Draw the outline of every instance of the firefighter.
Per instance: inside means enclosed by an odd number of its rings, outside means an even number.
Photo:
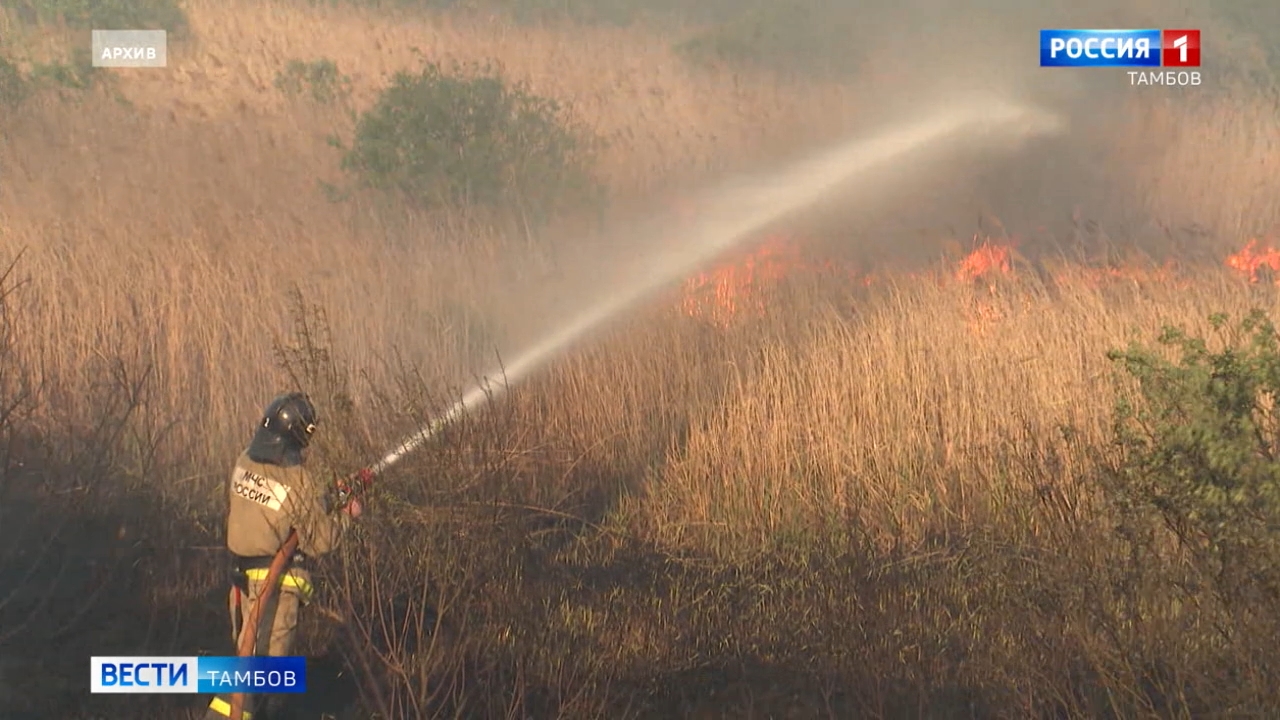
[[[359,499],[353,497],[340,508],[333,507],[336,493],[316,483],[304,466],[304,453],[317,427],[315,407],[302,392],[280,395],[269,404],[247,450],[239,457],[230,476],[227,546],[232,556],[231,620],[233,642],[238,648],[257,599],[261,595],[272,558],[284,543],[292,527],[298,534],[297,550],[281,574],[278,586],[262,610],[253,655],[286,656],[292,652],[300,607],[309,603],[313,592],[309,562],[333,550],[351,520],[362,514]],[[230,718],[231,695],[217,695],[210,704],[205,718]],[[246,694],[243,709],[245,718],[262,719],[266,703]]]

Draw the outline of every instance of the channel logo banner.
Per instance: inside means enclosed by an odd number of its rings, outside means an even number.
[[[230,657],[220,656],[198,657],[118,657],[96,656],[91,658],[91,693],[143,694],[170,693],[206,694],[229,693],[266,694],[301,693],[306,692],[306,659],[302,657]]]
[[[1043,29],[1040,34],[1040,67],[1161,67],[1162,33],[1159,29],[1116,30],[1081,29]]]

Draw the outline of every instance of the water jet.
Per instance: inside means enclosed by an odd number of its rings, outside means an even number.
[[[705,210],[691,227],[682,227],[681,236],[688,239],[678,248],[665,248],[655,254],[639,270],[534,343],[515,353],[510,363],[486,376],[436,419],[406,439],[369,469],[378,475],[426,442],[464,413],[486,403],[553,360],[581,338],[668,285],[680,281],[722,253],[741,244],[766,226],[815,202],[842,185],[870,175],[873,170],[927,148],[944,147],[947,141],[996,139],[1010,149],[1035,136],[1061,132],[1066,128],[1062,118],[1042,110],[997,99],[944,108],[917,122],[896,124],[891,129],[844,143],[764,178],[741,179],[711,192],[699,206]],[[500,376],[501,384],[489,380]]]

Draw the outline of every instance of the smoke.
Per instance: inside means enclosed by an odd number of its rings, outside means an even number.
[[[936,258],[944,240],[963,240],[980,231],[1018,236],[1024,254],[1070,248],[1073,243],[1128,244],[1154,252],[1169,241],[1170,227],[1180,224],[1214,226],[1214,202],[1189,207],[1182,187],[1150,188],[1143,184],[1172,152],[1202,143],[1191,129],[1143,130],[1150,117],[1183,117],[1169,108],[1206,105],[1216,99],[1214,88],[1133,88],[1124,69],[1039,68],[1039,30],[1056,27],[1201,27],[1213,61],[1203,68],[1211,84],[1252,61],[1248,42],[1224,43],[1224,24],[1200,1],[1138,0],[1121,4],[1097,0],[1053,4],[1010,0],[899,0],[868,3],[830,0],[767,0],[766,6],[805,8],[804,33],[828,26],[845,35],[840,42],[809,43],[803,34],[787,40],[785,26],[776,28],[770,52],[812,53],[812,44],[826,48],[831,66],[851,69],[837,80],[864,103],[848,122],[846,137],[866,137],[882,128],[917,121],[939,107],[1043,107],[1046,116],[1060,117],[1067,132],[1019,132],[1006,123],[1000,132],[1013,144],[998,152],[972,135],[933,144],[926,160],[919,152],[899,155],[875,171],[876,182],[836,188],[784,217],[787,228],[825,243],[821,252],[877,262],[921,262]],[[625,295],[671,245],[701,248],[698,231],[665,216],[665,207],[587,238],[556,238],[562,252],[556,274],[533,284],[493,289],[492,305],[502,332],[504,357],[514,357],[513,349],[532,346],[587,309]],[[674,265],[691,274],[715,256],[698,254],[698,261]],[[1218,232],[1233,246],[1241,229],[1219,223]],[[704,213],[716,203],[711,192],[689,203]],[[731,213],[752,213],[751,203],[740,198]],[[1207,179],[1196,192],[1221,191]],[[1212,161],[1239,159],[1217,153],[1207,156]],[[796,148],[806,148],[812,139],[796,138]],[[832,80],[797,76],[797,82]],[[1161,216],[1171,206],[1180,214]]]
[[[900,162],[895,170],[897,185],[910,189],[870,204],[865,197],[837,197],[800,221],[838,252],[858,253],[885,260],[935,257],[942,238],[960,239],[996,229],[1023,238],[1023,251],[1052,250],[1087,241],[1125,243],[1154,253],[1167,248],[1169,226],[1210,226],[1234,246],[1242,229],[1222,222],[1211,202],[1187,209],[1181,193],[1161,195],[1145,185],[1152,167],[1195,140],[1196,125],[1170,125],[1158,132],[1143,129],[1152,117],[1184,118],[1181,108],[1205,107],[1216,100],[1217,88],[1250,59],[1243,42],[1218,40],[1227,36],[1221,21],[1206,11],[1207,3],[1172,0],[1133,0],[1127,3],[1087,0],[1071,3],[1021,2],[1017,0],[909,0],[854,3],[849,0],[769,0],[763,5],[804,10],[811,15],[795,28],[779,27],[775,34],[797,33],[796,37],[768,41],[772,53],[786,52],[789,42],[797,55],[810,51],[805,35],[829,26],[848,36],[839,43],[813,43],[853,59],[829,64],[852,69],[838,80],[865,103],[845,134],[853,135],[902,117],[918,116],[924,107],[996,97],[1044,108],[1067,119],[1071,132],[1027,139],[1016,153],[992,154],[957,143],[946,158],[923,169]],[[1136,88],[1123,69],[1039,68],[1039,30],[1056,27],[1175,27],[1203,27],[1209,46],[1206,88]],[[1097,228],[1102,237],[1082,238],[1082,228]],[[775,12],[767,18],[784,22],[788,12]],[[1221,155],[1214,160],[1243,160]],[[1205,183],[1201,194],[1216,189]]]
[[[938,248],[905,241],[904,236],[966,236],[977,231],[978,219],[995,220],[1010,233],[1054,248],[1080,241],[1080,225],[1100,228],[1110,241],[1157,253],[1169,251],[1169,230],[1196,227],[1237,248],[1242,235],[1272,227],[1280,218],[1271,199],[1279,190],[1274,181],[1262,188],[1242,174],[1233,180],[1227,167],[1257,160],[1242,127],[1230,130],[1236,137],[1221,137],[1227,117],[1262,101],[1248,93],[1266,91],[1266,49],[1278,40],[1257,35],[1279,11],[1260,4],[1233,3],[1233,18],[1207,0],[1083,0],[1071,3],[1006,0],[913,0],[865,2],[808,0],[796,4],[826,17],[806,21],[806,33],[830,24],[849,36],[836,50],[854,57],[842,82],[867,101],[866,122],[908,115],[929,103],[993,95],[1041,107],[1069,118],[1071,133],[1036,139],[1015,155],[954,154],[953,161],[912,178],[914,190],[876,208],[857,207],[857,213],[826,207],[827,236],[842,236],[847,244],[927,254]],[[1125,69],[1039,68],[1039,30],[1052,28],[1201,27],[1205,44],[1204,85],[1199,87],[1133,87]],[[1181,169],[1177,182],[1158,177],[1162,164]],[[1250,114],[1265,123],[1266,107]],[[1224,207],[1226,194],[1241,209]],[[1217,151],[1206,151],[1205,143],[1218,143]]]

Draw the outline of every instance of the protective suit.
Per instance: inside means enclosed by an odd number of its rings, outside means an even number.
[[[256,656],[286,656],[292,653],[300,608],[312,600],[313,590],[309,561],[332,551],[340,540],[350,520],[350,514],[333,511],[330,488],[317,484],[305,468],[303,454],[316,428],[316,413],[305,394],[281,395],[269,405],[248,449],[237,460],[228,480],[229,505],[226,543],[232,557],[232,582],[230,608],[233,641],[238,648],[254,608],[262,594],[271,561],[293,528],[298,534],[298,548],[280,576],[279,585],[263,609],[253,651]],[[231,696],[218,695],[210,702],[206,719],[230,718]],[[263,719],[263,698],[245,695],[244,718]]]

